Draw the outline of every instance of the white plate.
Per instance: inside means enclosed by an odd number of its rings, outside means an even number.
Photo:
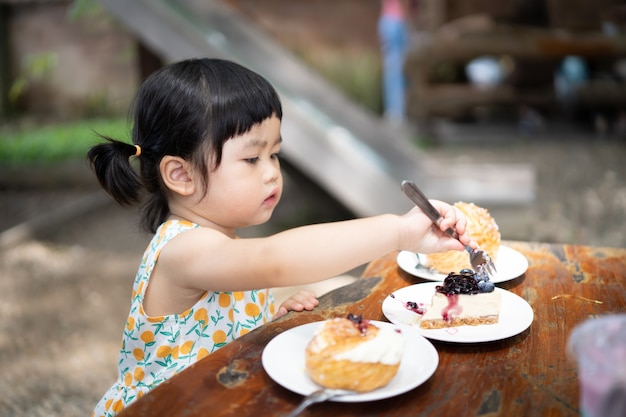
[[[528,261],[521,253],[511,248],[504,246],[500,246],[497,256],[497,260],[495,263],[497,271],[490,280],[495,283],[503,282],[514,279],[524,274],[528,267]],[[425,255],[406,251],[400,251],[397,257],[397,263],[404,271],[412,275],[425,279],[433,281],[443,281],[447,274],[443,274],[433,269],[428,267],[427,259]],[[459,271],[453,271],[458,273]]]
[[[394,291],[394,297],[389,296],[383,301],[382,308],[384,316],[394,324],[412,326],[423,336],[430,339],[448,342],[465,343],[487,342],[505,339],[521,333],[532,324],[534,316],[532,308],[524,299],[515,294],[497,287],[494,289],[502,294],[501,310],[498,323],[489,325],[451,327],[440,329],[423,329],[419,327],[420,315],[409,310],[404,306],[403,302],[411,301],[429,306],[438,283],[433,282],[413,285]]]
[[[315,331],[324,322],[313,322],[290,329],[280,334],[271,340],[264,349],[262,355],[262,364],[269,376],[278,384],[301,395],[307,395],[321,388],[311,380],[305,370],[305,350]],[[405,338],[406,345],[404,354],[397,373],[388,385],[369,392],[339,397],[330,400],[340,402],[360,402],[377,400],[392,397],[408,391],[420,385],[430,378],[437,368],[439,360],[438,353],[432,344],[411,327],[399,326],[390,323],[371,320],[378,326],[385,326],[400,327]]]

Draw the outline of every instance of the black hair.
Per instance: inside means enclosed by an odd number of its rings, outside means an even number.
[[[203,58],[186,60],[163,67],[148,77],[139,89],[134,101],[134,122],[132,132],[132,142],[140,146],[139,173],[134,170],[130,160],[137,150],[134,145],[103,136],[106,142],[93,146],[88,152],[88,159],[102,187],[120,204],[128,205],[142,201],[142,187],[148,193],[142,207],[142,226],[153,233],[169,214],[166,191],[160,176],[159,165],[162,158],[166,155],[178,156],[191,162],[201,172],[206,172],[207,179],[211,169],[216,169],[221,163],[223,145],[228,139],[248,132],[252,127],[273,116],[282,120],[282,107],[277,93],[270,83],[260,75],[236,63],[224,60]],[[207,152],[211,153],[212,168],[207,166]]]

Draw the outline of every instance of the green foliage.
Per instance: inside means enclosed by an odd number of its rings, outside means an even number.
[[[58,68],[59,60],[59,53],[46,51],[26,56],[22,60],[18,74],[9,87],[8,96],[9,103],[15,104],[34,84],[48,80]],[[83,17],[97,17],[103,14],[102,6],[94,0],[74,0],[68,10],[67,17],[68,21],[75,21]],[[103,99],[101,94],[97,97],[99,107],[103,107],[101,103]]]
[[[360,103],[374,112],[381,113],[381,88],[379,64],[379,59],[377,55],[369,54],[360,56],[352,61],[347,66],[345,62],[339,62],[335,61],[333,65],[329,66],[331,80],[356,101]]]
[[[348,56],[326,51],[317,51],[301,50],[296,52],[302,60],[318,71],[330,82],[341,90],[347,96],[377,114],[382,114],[381,76],[380,59],[377,54],[368,52]]]
[[[98,15],[102,10],[102,6],[93,0],[74,0],[70,7],[68,11],[68,17],[70,21],[74,21],[78,19],[83,16],[91,16]]]
[[[7,165],[38,164],[47,164],[63,160],[84,158],[89,147],[101,141],[99,134],[130,142],[130,127],[125,118],[105,120],[86,120],[73,123],[62,124],[31,128],[8,127],[4,126],[0,128],[0,164]]]
[[[18,100],[33,83],[44,80],[50,77],[58,64],[58,55],[50,52],[48,53],[43,53],[26,56],[23,61],[20,73],[13,82],[9,90],[8,96],[10,101],[14,103]]]

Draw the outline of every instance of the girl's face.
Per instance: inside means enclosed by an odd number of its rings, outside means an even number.
[[[277,117],[273,116],[254,126],[245,134],[231,138],[224,143],[221,165],[209,174],[208,188],[202,202],[204,217],[215,226],[230,231],[243,227],[261,224],[269,220],[282,195],[283,182],[278,155],[281,146],[280,121]]]

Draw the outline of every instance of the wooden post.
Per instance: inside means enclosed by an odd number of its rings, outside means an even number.
[[[0,119],[6,118],[10,112],[10,103],[8,97],[11,81],[9,58],[8,20],[9,10],[9,6],[5,4],[0,4]]]

